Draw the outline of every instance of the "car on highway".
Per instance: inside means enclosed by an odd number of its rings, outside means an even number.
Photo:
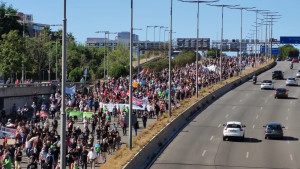
[[[288,98],[288,90],[285,88],[276,88],[275,92],[274,95],[275,93],[274,97],[275,99],[280,98]]]
[[[291,59],[290,57],[285,60],[287,61],[292,61],[292,57]]]
[[[299,78],[300,76],[300,70],[298,70],[296,74],[296,77]]]
[[[272,72],[272,79],[280,79],[278,80],[283,79],[284,79],[284,75],[283,74],[284,72],[280,70],[274,70],[276,71]]]
[[[294,58],[293,60],[292,58],[292,63],[299,63],[299,59],[298,58]]]
[[[273,80],[263,80],[261,84],[261,89],[274,89],[274,85],[272,81]]]
[[[265,139],[273,138],[277,138],[282,139],[283,137],[283,128],[286,128],[279,123],[277,122],[268,122],[266,126],[262,126],[265,127]]]
[[[296,78],[294,77],[288,77],[286,80],[286,86],[298,86],[298,83]]]
[[[244,140],[245,132],[245,127],[247,126],[243,125],[241,124],[243,123],[236,121],[229,121],[225,124],[222,125],[224,126],[223,133],[223,139],[224,141],[229,138],[237,138],[241,140]]]

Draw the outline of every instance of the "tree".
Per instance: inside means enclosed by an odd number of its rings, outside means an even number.
[[[2,36],[2,40],[0,40],[0,61],[1,59],[0,66],[0,72],[4,72],[7,75],[14,73],[16,74],[21,72],[22,68],[23,54],[25,50],[24,47],[24,39],[19,35],[17,30],[12,30],[14,31],[11,31],[7,34],[3,34]]]
[[[18,21],[19,17],[16,16],[17,12],[18,11],[12,8],[14,7],[10,6],[7,7],[5,3],[3,2],[1,2],[0,5],[0,40],[2,39],[2,35],[4,34],[8,34],[11,30],[19,30],[18,33],[20,35],[22,35],[22,32],[23,28],[19,22]]]
[[[46,69],[47,57],[48,48],[46,48],[41,38],[29,38],[26,43],[26,51],[28,60],[28,64],[26,65],[27,71],[31,71],[32,74],[38,74],[38,77],[40,81],[42,78],[41,70],[44,69]]]
[[[220,57],[220,50],[216,48],[211,48],[211,50],[208,50],[206,54],[207,58],[208,57],[216,58],[217,57],[215,56]],[[226,54],[224,53],[222,53],[222,56],[226,56]]]
[[[118,78],[122,76],[126,76],[129,72],[128,71],[124,65],[119,65],[115,67],[111,70],[109,75],[112,77]]]
[[[287,44],[289,45],[286,45],[279,47],[279,56],[284,59],[288,57],[298,57],[299,55],[299,50],[291,45]]]
[[[129,51],[127,47],[120,45],[118,45],[115,50],[112,51],[108,53],[108,57],[107,58],[108,60],[109,70],[108,74],[110,74],[110,71],[115,67],[119,65],[123,65],[125,68],[128,65],[130,60]],[[103,65],[103,62],[102,63]]]
[[[79,82],[83,75],[83,71],[80,67],[76,67],[76,68],[72,70],[69,74],[69,78],[68,79],[73,82]]]

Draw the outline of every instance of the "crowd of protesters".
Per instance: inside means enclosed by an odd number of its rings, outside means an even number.
[[[95,168],[95,164],[101,161],[106,162],[107,156],[117,150],[121,148],[121,130],[123,135],[127,135],[127,129],[128,125],[126,119],[129,112],[128,106],[124,107],[116,106],[110,111],[106,106],[107,103],[121,103],[128,104],[129,100],[128,94],[130,81],[128,77],[122,77],[117,79],[112,78],[102,83],[97,81],[93,89],[86,93],[78,89],[75,93],[66,97],[67,124],[66,135],[66,153],[67,151],[66,162],[70,169],[87,168],[88,163],[91,168]],[[2,167],[7,168],[21,168],[21,162],[27,162],[27,168],[34,169],[39,166],[43,169],[58,169],[60,164],[59,158],[61,142],[59,133],[57,129],[59,124],[59,118],[58,114],[61,106],[61,92],[58,90],[49,97],[35,94],[30,105],[26,103],[24,106],[18,107],[14,104],[10,114],[2,109],[0,117],[3,126],[8,126],[13,123],[17,131],[14,145],[9,145],[6,137],[3,144],[0,145],[0,159]],[[144,70],[140,73],[133,76],[133,96],[138,99],[147,98],[149,106],[143,110],[133,110],[133,115],[136,119],[133,124],[136,134],[139,127],[138,117],[145,129],[148,118],[156,118],[168,109],[168,99],[171,97],[172,108],[178,106],[183,99],[191,97],[195,94],[196,84],[200,89],[218,82],[220,78],[220,60],[216,59],[208,59],[199,64],[198,84],[196,81],[196,67],[194,63],[181,67],[175,66],[172,70],[172,92],[168,91],[168,70],[165,69],[160,72],[149,72],[149,70]],[[223,79],[229,78],[239,73],[239,59],[237,58],[224,58],[222,61],[222,70],[221,75]],[[87,111],[94,112],[91,118],[81,118],[74,116],[69,116],[70,110]],[[254,61],[252,58],[246,58],[243,65],[249,65]],[[83,123],[83,127],[79,127],[79,123]]]

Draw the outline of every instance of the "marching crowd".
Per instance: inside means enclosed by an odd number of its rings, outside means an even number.
[[[93,89],[88,93],[84,93],[78,89],[73,95],[67,95],[66,102],[67,119],[66,140],[66,150],[67,154],[66,159],[69,169],[87,168],[88,164],[91,168],[95,168],[95,163],[100,163],[100,158],[105,163],[108,155],[121,148],[121,135],[127,135],[128,120],[127,116],[129,112],[128,106],[123,107],[115,106],[111,109],[105,106],[109,103],[119,103],[128,104],[129,100],[129,84],[130,82],[128,77],[121,77],[117,79],[112,78],[102,83],[97,81]],[[6,137],[3,144],[0,145],[0,159],[2,168],[21,168],[21,162],[27,162],[27,169],[37,169],[39,164],[41,169],[58,169],[60,164],[59,160],[61,140],[58,130],[59,120],[58,114],[61,106],[61,93],[59,89],[49,97],[34,95],[31,105],[27,104],[18,108],[14,105],[9,116],[3,108],[0,116],[3,127],[13,123],[16,130],[15,145],[9,145]],[[133,110],[133,126],[136,134],[139,127],[138,120],[142,120],[144,129],[147,125],[147,118],[158,118],[162,113],[168,109],[168,99],[171,97],[172,108],[178,106],[181,100],[191,97],[195,94],[195,88],[197,84],[200,89],[218,82],[221,74],[222,78],[226,79],[235,75],[240,71],[238,64],[240,59],[236,58],[223,58],[222,63],[222,71],[220,74],[220,60],[216,59],[203,60],[199,65],[198,84],[196,81],[196,68],[195,63],[181,67],[175,66],[172,70],[171,93],[168,89],[168,70],[165,69],[160,72],[151,72],[143,70],[142,72],[133,76],[132,87],[133,85],[133,96],[138,99],[147,98],[149,106],[145,107],[145,110]],[[80,118],[76,116],[70,116],[71,110],[86,111],[94,112],[91,118]],[[244,65],[248,65],[254,60],[250,57],[243,60]],[[79,123],[83,123],[83,127],[79,127]]]

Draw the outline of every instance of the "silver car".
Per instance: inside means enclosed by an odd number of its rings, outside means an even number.
[[[300,70],[298,70],[296,74],[296,77],[299,78],[300,76]]]
[[[290,78],[287,78],[286,82],[286,86],[288,86],[292,85],[297,86],[298,84],[297,79],[293,77],[288,77]]]

